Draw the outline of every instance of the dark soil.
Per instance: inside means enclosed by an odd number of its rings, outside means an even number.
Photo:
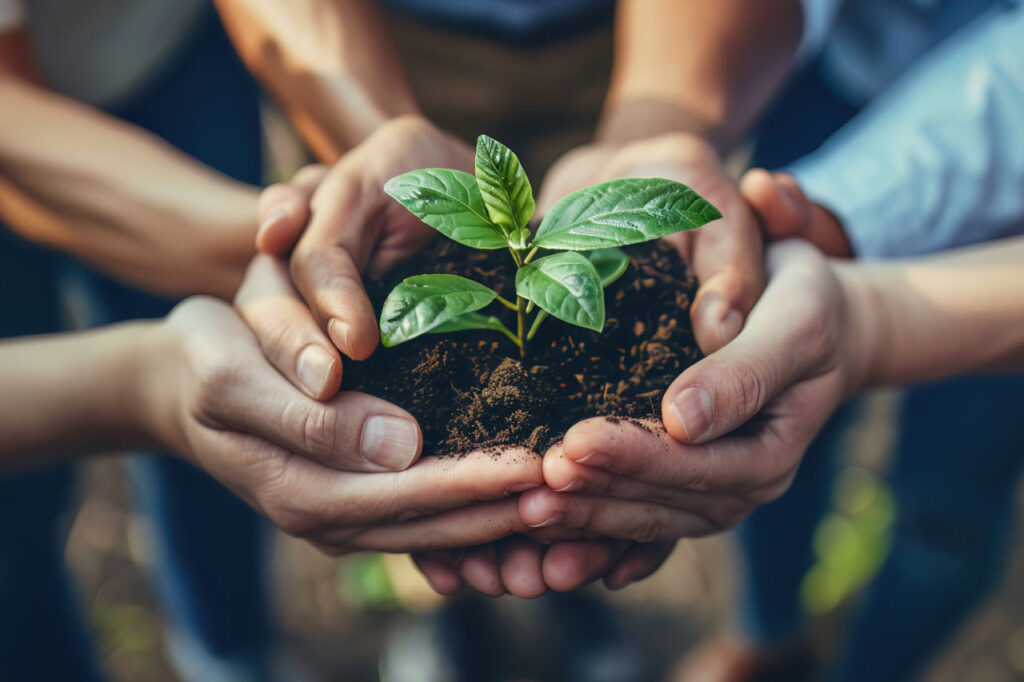
[[[632,419],[660,416],[660,396],[679,373],[700,357],[689,323],[689,306],[697,284],[672,248],[654,242],[629,249],[634,265],[606,290],[607,321],[602,335],[549,318],[527,347],[527,357],[521,360],[517,346],[493,331],[467,331],[442,336],[428,334],[391,349],[381,347],[365,363],[347,362],[342,388],[370,392],[407,409],[421,422],[427,454],[448,455],[515,444],[540,453],[559,439],[573,423],[592,416]],[[394,284],[404,277],[429,272],[459,274],[485,283],[507,298],[513,298],[514,265],[505,251],[478,252],[441,240],[383,281],[366,283],[377,310]],[[486,312],[501,315],[511,330],[515,328],[514,313],[494,304]]]

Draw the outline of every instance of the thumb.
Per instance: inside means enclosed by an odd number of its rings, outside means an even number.
[[[772,247],[768,263],[774,272],[767,289],[753,309],[744,328],[736,339],[688,369],[666,391],[662,406],[663,421],[670,435],[681,442],[702,443],[731,432],[752,418],[780,393],[829,362],[837,336],[833,312],[841,305],[833,300],[833,288],[828,285],[828,266],[819,253],[806,243],[790,241]]]
[[[310,216],[309,204],[313,194],[328,171],[328,166],[316,164],[301,168],[289,182],[270,185],[261,192],[258,203],[258,222],[259,226],[256,237],[256,246],[259,251],[274,256],[284,256],[292,249],[304,230]]]

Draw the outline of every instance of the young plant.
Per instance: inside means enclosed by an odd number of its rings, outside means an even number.
[[[382,345],[391,347],[424,334],[483,329],[503,333],[525,354],[526,345],[549,315],[575,325],[601,332],[605,321],[604,289],[620,277],[629,266],[629,257],[617,247],[645,242],[680,231],[693,230],[722,216],[716,208],[685,185],[665,179],[622,179],[591,186],[566,195],[550,209],[533,235],[528,225],[536,208],[531,186],[514,152],[486,135],[478,138],[474,174],[448,169],[422,169],[397,176],[386,183],[384,190],[413,214],[449,238],[468,247],[487,250],[508,249],[516,266],[514,301],[499,296],[496,291],[471,279],[449,274],[420,275],[407,278],[394,288],[383,305],[380,323]],[[477,312],[496,301],[516,314],[515,333],[495,316]],[[557,253],[535,258],[543,250]]]

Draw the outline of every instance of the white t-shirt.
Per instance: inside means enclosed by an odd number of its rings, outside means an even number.
[[[49,84],[56,90],[93,105],[104,106],[114,105],[135,93],[180,50],[208,5],[208,0],[0,0],[0,31],[23,27],[27,30],[36,59]]]

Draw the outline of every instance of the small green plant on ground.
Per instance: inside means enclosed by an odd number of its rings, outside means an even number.
[[[468,247],[485,250],[508,249],[516,266],[515,301],[506,299],[488,286],[464,277],[444,273],[408,277],[391,291],[382,309],[380,324],[382,344],[388,348],[424,334],[479,329],[499,331],[519,347],[521,356],[547,316],[600,332],[605,322],[604,288],[619,278],[629,266],[629,257],[617,247],[650,241],[676,232],[695,229],[722,216],[716,208],[687,186],[667,179],[622,179],[591,186],[572,193],[559,200],[544,217],[534,235],[528,226],[536,207],[531,186],[515,153],[486,135],[478,137],[474,174],[448,169],[422,169],[400,175],[386,182],[384,189],[414,215],[449,238]],[[515,333],[495,316],[476,312],[496,301],[517,314]],[[536,258],[543,250],[558,252]]]

